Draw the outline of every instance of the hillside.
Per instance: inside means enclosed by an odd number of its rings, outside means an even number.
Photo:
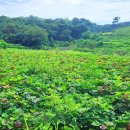
[[[130,39],[130,26],[128,26],[126,27],[120,28],[115,30],[114,32],[113,30],[113,35],[118,37],[119,38],[125,38],[123,39],[128,38]]]

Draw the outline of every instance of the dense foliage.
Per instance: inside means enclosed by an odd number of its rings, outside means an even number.
[[[0,48],[6,49],[7,48],[14,48],[25,49],[25,47],[18,44],[18,45],[8,43],[3,40],[0,40]]]
[[[8,18],[10,17],[1,16],[0,19],[0,39],[2,39],[8,42],[18,44],[22,44],[22,45],[34,48],[40,48],[43,46],[52,46],[59,45],[61,42],[64,43],[60,46],[64,46],[69,44],[70,43],[65,43],[71,41],[78,40],[82,38],[91,38],[91,34],[94,35],[95,35],[95,33],[112,31],[118,28],[130,25],[130,22],[121,23],[117,24],[105,25],[98,25],[87,20],[83,18],[80,19],[76,18],[71,19],[73,20],[65,19],[43,19],[36,17],[32,16],[28,17]],[[93,38],[96,39],[96,36]]]
[[[115,55],[96,55],[89,53],[69,51],[40,51],[29,50],[7,49],[6,50],[0,49],[0,118],[0,130],[6,130],[10,129],[15,130],[15,129],[40,130],[86,130],[103,130],[107,129],[112,130],[122,130],[128,127],[130,116],[129,109],[130,111],[130,57],[127,56],[123,57]]]

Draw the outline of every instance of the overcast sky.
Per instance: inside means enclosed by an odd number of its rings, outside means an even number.
[[[43,18],[66,18],[73,19],[71,18],[76,17],[80,18],[82,17],[87,19],[98,24],[106,24],[111,23],[114,17],[117,16],[121,17],[121,22],[128,21],[130,21],[130,0],[0,0],[0,15],[11,16],[9,17],[26,16],[32,15],[37,16]]]

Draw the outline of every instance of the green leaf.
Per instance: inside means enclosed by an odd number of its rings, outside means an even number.
[[[14,127],[10,124],[7,124],[7,126],[10,130],[11,129]]]
[[[2,116],[2,117],[7,118],[9,115],[7,113],[3,113]]]
[[[100,126],[102,124],[100,122],[96,121],[92,122],[92,125],[95,126]]]

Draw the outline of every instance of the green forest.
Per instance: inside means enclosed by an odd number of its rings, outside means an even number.
[[[1,16],[0,19],[0,39],[2,39],[7,42],[15,44],[19,44],[28,47],[35,49],[38,49],[46,47],[63,47],[71,45],[75,43],[80,42],[81,39],[91,44],[91,41],[100,45],[102,41],[103,36],[102,34],[107,32],[112,32],[118,28],[130,26],[130,22],[119,23],[104,25],[98,25],[87,20],[83,18],[79,19],[80,18],[73,18],[72,20],[66,19],[44,19],[33,16],[26,17],[10,18],[5,16]]]
[[[112,24],[99,25],[83,18],[73,18],[72,20],[59,18],[55,19],[45,19],[33,16],[12,18],[4,16],[0,16],[0,130],[130,130],[130,22],[119,22],[113,21]]]

